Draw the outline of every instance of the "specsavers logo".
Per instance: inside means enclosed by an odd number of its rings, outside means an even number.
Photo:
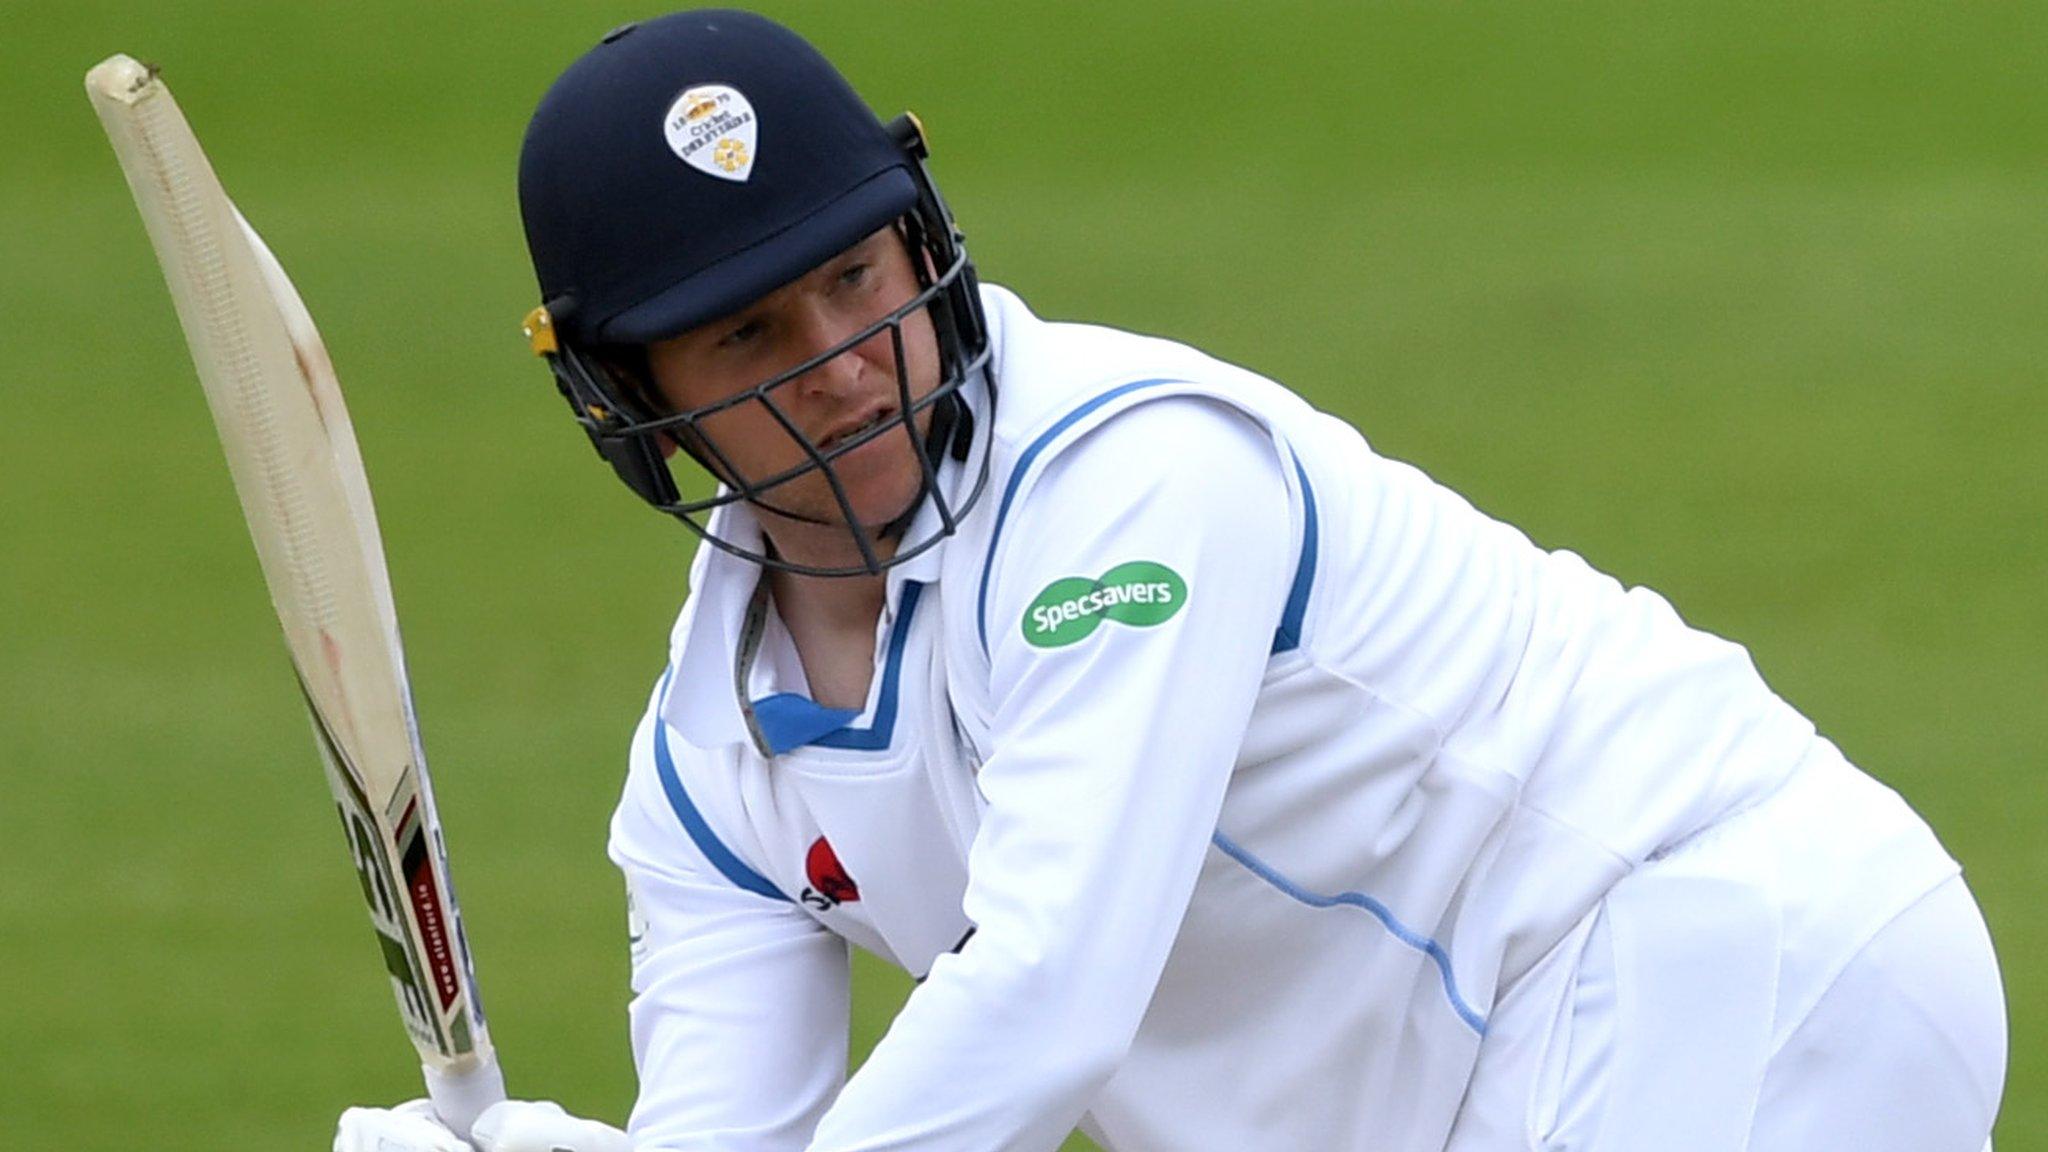
[[[680,158],[698,170],[712,176],[736,182],[747,181],[756,156],[757,122],[753,106],[743,94],[728,85],[710,84],[688,88],[675,99],[664,116],[663,129],[669,147]]]
[[[1160,624],[1175,615],[1188,598],[1185,581],[1170,568],[1149,561],[1132,561],[1109,569],[1100,578],[1068,577],[1051,582],[1029,605],[1020,624],[1025,641],[1040,649],[1068,646],[1089,636],[1106,621],[1142,628]]]

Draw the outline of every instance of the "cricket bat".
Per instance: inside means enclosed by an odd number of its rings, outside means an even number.
[[[478,1113],[504,1096],[502,1082],[482,1013],[417,730],[386,566],[363,465],[330,359],[303,303],[277,261],[228,198],[181,111],[155,70],[119,54],[90,69],[85,86],[116,153],[158,258],[210,407],[304,699],[406,1032],[421,1057],[426,1084],[439,1116],[465,1138]]]

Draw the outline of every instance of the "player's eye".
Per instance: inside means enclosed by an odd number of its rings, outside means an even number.
[[[867,280],[870,270],[870,265],[864,262],[858,262],[849,265],[840,272],[838,279],[840,284],[847,287],[857,287]]]
[[[749,319],[735,326],[717,341],[720,348],[735,348],[751,342],[759,338],[765,330],[765,326],[759,319]]]

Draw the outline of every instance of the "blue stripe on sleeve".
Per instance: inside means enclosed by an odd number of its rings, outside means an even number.
[[[977,603],[977,628],[984,655],[989,651],[986,620],[988,589],[996,550],[1013,501],[1035,460],[1057,437],[1079,421],[1114,400],[1135,390],[1182,382],[1164,377],[1126,383],[1108,390],[1084,402],[1045,430],[1021,453],[1008,478],[991,533],[982,572]],[[1293,459],[1304,500],[1304,526],[1301,556],[1271,651],[1275,655],[1299,648],[1304,617],[1315,573],[1319,530],[1314,491],[1298,458]]]
[[[1275,655],[1299,648],[1304,617],[1315,574],[1319,541],[1319,524],[1313,488],[1297,456],[1293,461],[1304,500],[1304,522],[1301,551],[1296,572],[1280,625],[1276,631],[1272,651]]]
[[[675,768],[668,746],[666,724],[661,720],[658,703],[652,733],[654,758],[658,776],[668,800],[684,829],[698,849],[727,879],[740,888],[774,900],[789,902],[789,898],[766,879],[743,862],[724,844],[710,827],[686,791]],[[673,668],[664,677],[658,698],[665,700]]]
[[[1119,397],[1138,390],[1181,381],[1164,378],[1156,378],[1125,383],[1095,396],[1068,413],[1035,439],[1020,455],[1009,476],[990,536],[980,584],[977,606],[977,622],[980,642],[985,655],[988,651],[986,619],[988,588],[994,556],[1007,515],[1024,478],[1037,458],[1050,443],[1074,424]]]

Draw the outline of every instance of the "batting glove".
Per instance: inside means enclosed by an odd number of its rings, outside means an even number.
[[[339,1117],[332,1152],[474,1152],[472,1146],[458,1137],[437,1119],[428,1100],[418,1099],[390,1109],[355,1107],[347,1108]]]
[[[421,1098],[390,1109],[353,1107],[343,1111],[338,1123],[332,1152],[630,1152],[626,1134],[610,1125],[573,1116],[551,1101],[504,1101],[485,1110],[473,1125],[471,1142],[463,1141],[434,1115],[430,1101]]]
[[[506,1101],[491,1106],[480,1115],[471,1131],[477,1152],[630,1152],[626,1133],[601,1122],[573,1116],[552,1101]]]

